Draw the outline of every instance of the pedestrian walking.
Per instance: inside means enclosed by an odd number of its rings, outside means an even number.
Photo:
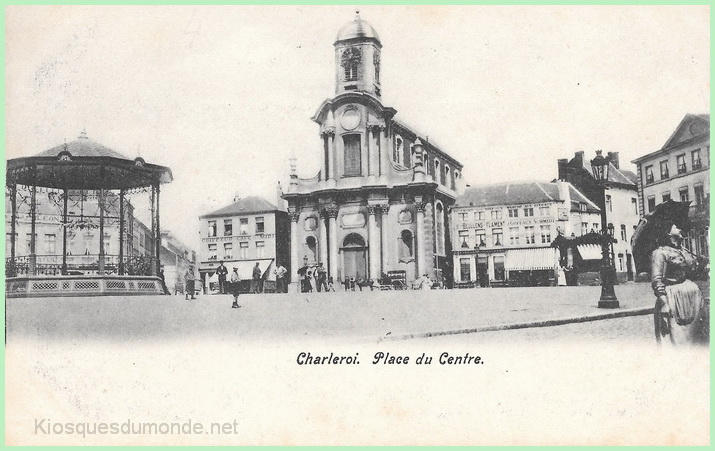
[[[705,312],[702,294],[699,288],[690,278],[698,268],[698,263],[695,257],[681,246],[683,238],[681,231],[677,226],[668,220],[661,225],[659,247],[653,252],[651,273],[653,290],[656,297],[654,320],[656,339],[659,344],[664,338],[674,345],[697,342],[703,339],[702,334],[703,321],[701,315]]]
[[[346,276],[343,283],[345,292],[346,291],[349,291],[350,287],[350,277]]]
[[[190,295],[190,299],[195,299],[195,282],[192,274],[188,269],[185,275],[184,279],[185,285],[185,299],[188,300]]]
[[[273,271],[276,277],[276,293],[285,293],[287,284],[285,278],[287,272],[286,268],[279,264],[277,268]]]
[[[260,285],[262,273],[259,266],[259,262],[256,262],[256,263],[253,269],[252,276],[252,285],[253,283],[252,292],[255,293],[261,293],[261,287]]]
[[[219,294],[226,294],[226,283],[228,272],[223,260],[221,260],[219,266],[216,271],[218,276],[219,284]]]
[[[234,298],[233,305],[232,303],[232,308],[239,308],[241,307],[238,303],[240,280],[240,278],[237,272],[237,268],[233,266],[233,271],[231,275],[230,282],[230,291]]]
[[[560,286],[565,286],[567,285],[566,278],[566,273],[563,267],[561,266],[560,265],[557,271],[557,285]]]
[[[319,263],[316,270],[317,276],[316,280],[317,284],[317,291],[321,293],[321,289],[326,292],[328,291],[327,280],[327,273],[322,263]]]
[[[164,269],[161,269],[160,272],[159,276],[163,292],[164,295],[170,295],[170,293],[167,287],[165,282],[165,278]]]
[[[331,275],[328,279],[326,292],[327,291],[331,291],[335,292],[336,291],[334,287],[334,280],[332,276]]]

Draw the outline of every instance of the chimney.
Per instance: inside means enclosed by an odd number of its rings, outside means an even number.
[[[585,152],[583,151],[577,151],[576,153],[575,151],[575,156],[574,158],[577,165],[578,167],[583,166],[584,156]]]
[[[567,173],[568,159],[558,159],[558,177],[557,175],[558,180],[567,180]]]
[[[233,200],[234,203],[239,202],[237,201],[241,200],[241,197],[239,192],[235,192]]]
[[[619,170],[619,152],[608,152],[607,156],[607,160],[612,163],[615,168]]]

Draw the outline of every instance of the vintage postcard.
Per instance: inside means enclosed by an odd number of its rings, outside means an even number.
[[[710,15],[709,6],[247,6],[17,6],[5,6],[5,443],[11,445],[706,445],[710,443],[709,299]]]

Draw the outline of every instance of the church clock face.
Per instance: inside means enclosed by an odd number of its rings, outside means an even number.
[[[341,117],[340,122],[341,126],[346,130],[353,130],[359,126],[361,120],[361,116],[358,109],[354,107],[350,107],[346,109]]]

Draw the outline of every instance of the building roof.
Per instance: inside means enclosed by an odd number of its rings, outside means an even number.
[[[662,148],[632,160],[632,163],[639,164],[645,160],[658,155],[666,153],[672,148],[700,139],[709,138],[709,134],[710,114],[695,114],[687,113],[665,143]],[[695,130],[695,133],[685,125],[693,122],[699,122],[705,124],[701,130]]]
[[[257,196],[248,196],[250,197],[243,198],[227,206],[207,214],[200,216],[200,218],[243,215],[260,213],[278,211],[282,211],[278,207],[262,198]]]
[[[354,20],[346,24],[340,29],[336,38],[336,43],[342,41],[353,39],[375,39],[379,44],[380,40],[379,36],[373,27],[367,22],[361,19],[358,12]]]
[[[476,206],[481,207],[532,204],[550,202],[560,202],[564,200],[560,197],[558,182],[519,182],[515,183],[503,183],[470,187],[466,188],[463,194],[457,198],[454,207]],[[569,183],[559,182],[568,184],[572,205],[582,203],[587,204],[587,211],[598,212],[599,208]]]
[[[609,161],[608,182],[637,186],[637,175],[631,171],[616,168],[614,164]],[[593,177],[593,172],[590,161],[586,159],[581,159],[582,164],[581,165],[586,172]],[[577,165],[575,157],[570,163],[574,163]]]
[[[74,157],[111,157],[129,160],[129,158],[107,147],[93,141],[88,138],[87,134],[83,130],[77,140],[61,145],[53,147],[37,154],[36,157],[58,156],[60,152],[65,151],[69,152]]]

